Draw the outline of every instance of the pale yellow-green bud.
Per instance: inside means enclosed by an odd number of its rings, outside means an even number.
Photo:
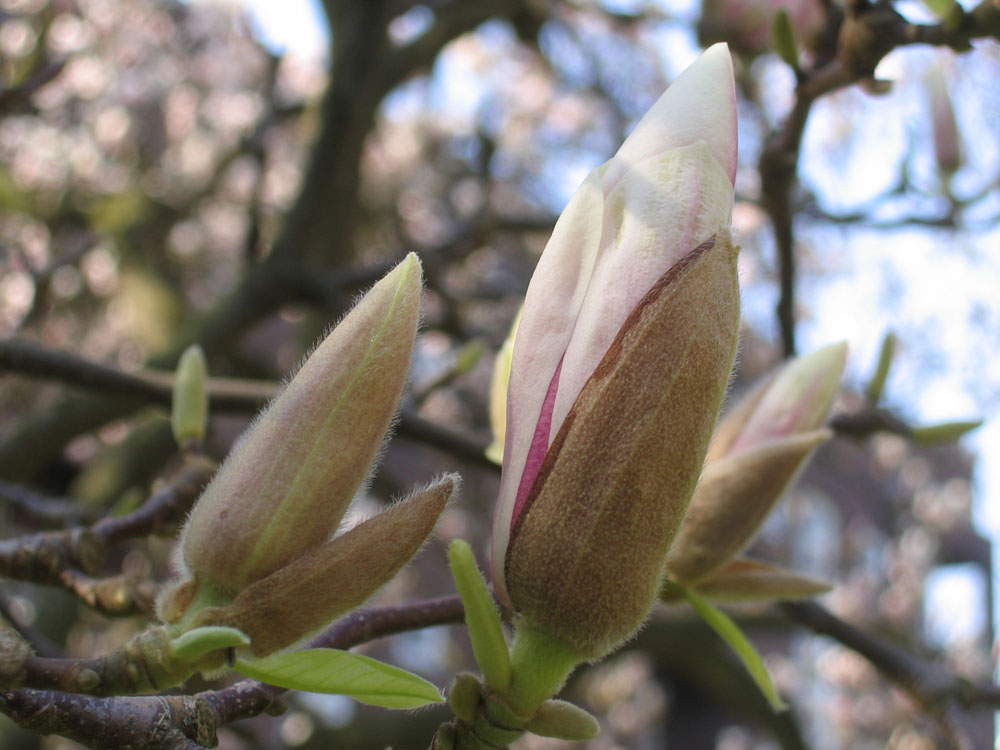
[[[408,371],[418,322],[421,291],[421,269],[417,257],[411,254],[368,292],[307,359],[295,376],[241,439],[193,509],[182,535],[182,559],[198,582],[209,584],[222,594],[234,595],[328,540],[333,535],[347,507],[367,475],[392,421]]]
[[[180,445],[190,440],[202,440],[205,434],[208,410],[208,399],[206,386],[207,374],[207,362],[203,351],[199,345],[192,345],[185,350],[180,359],[176,368],[172,399],[171,426],[175,440]]]

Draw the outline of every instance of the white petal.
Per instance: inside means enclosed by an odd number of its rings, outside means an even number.
[[[606,190],[616,184],[631,166],[658,153],[702,140],[727,172],[731,182],[735,179],[737,159],[737,108],[731,56],[727,44],[719,43],[709,48],[676,79],[639,122],[612,160],[606,179]]]
[[[704,141],[691,146],[675,149],[635,165],[606,199],[602,248],[564,360],[553,418],[553,434],[561,425],[586,381],[604,356],[627,317],[657,280],[686,254],[730,224],[733,196],[733,187],[724,168],[716,160]]]
[[[529,284],[512,354],[507,406],[507,424],[501,485],[494,517],[493,555],[493,577],[498,593],[502,591],[503,556],[508,540],[514,504],[522,472],[547,389],[570,340],[597,257],[602,233],[603,211],[603,194],[601,186],[602,167],[591,172],[574,195],[558,220]]]

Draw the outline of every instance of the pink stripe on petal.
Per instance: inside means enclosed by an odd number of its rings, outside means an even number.
[[[547,454],[550,443],[553,413],[563,359],[561,358],[550,383],[545,397],[520,480],[510,523],[511,534],[523,509],[535,479]]]

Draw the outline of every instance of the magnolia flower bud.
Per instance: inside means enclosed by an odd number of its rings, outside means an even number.
[[[192,510],[181,537],[180,549],[183,577],[168,588],[158,604],[161,617],[179,630],[216,624],[238,628],[250,637],[253,654],[262,656],[293,643],[368,597],[418,551],[457,486],[457,476],[448,477],[343,535],[331,539],[346,510],[370,470],[394,414],[407,375],[419,317],[422,269],[412,253],[369,291],[307,359],[300,370],[242,438]]]
[[[694,488],[735,354],[739,309],[735,249],[729,235],[736,160],[736,110],[731,60],[726,46],[716,45],[680,76],[643,119],[611,160],[591,173],[562,213],[530,283],[513,349],[508,397],[503,473],[494,523],[493,574],[496,591],[529,625],[559,637],[585,659],[602,657],[640,626],[656,597],[666,553]]]
[[[717,430],[709,454],[709,459],[683,523],[670,550],[667,561],[668,576],[671,581],[688,584],[706,581],[723,568],[748,544],[770,511],[805,466],[814,449],[833,434],[822,427],[837,393],[846,358],[846,344],[840,342],[796,359],[785,365],[729,412]]]
[[[223,591],[236,594],[332,536],[353,497],[365,479],[393,417],[407,375],[419,317],[421,285],[419,260],[412,254],[370,290],[308,358],[292,380],[260,416],[223,465],[194,508],[182,535],[183,560],[194,575]]]

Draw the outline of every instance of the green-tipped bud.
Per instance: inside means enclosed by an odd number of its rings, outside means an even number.
[[[174,379],[171,418],[171,425],[174,437],[179,445],[191,440],[200,441],[205,437],[208,409],[208,399],[206,387],[207,375],[207,362],[203,351],[199,345],[192,345],[186,349],[179,360]]]
[[[181,537],[183,561],[196,579],[224,595],[234,595],[326,542],[335,531],[347,507],[368,473],[392,420],[407,374],[418,323],[421,289],[420,261],[412,253],[368,292],[307,359],[297,374],[259,418],[231,454],[194,508]]]
[[[525,725],[525,729],[537,735],[572,741],[581,741],[597,737],[600,732],[600,726],[596,718],[583,709],[565,701],[554,699],[544,701],[535,714]]]

